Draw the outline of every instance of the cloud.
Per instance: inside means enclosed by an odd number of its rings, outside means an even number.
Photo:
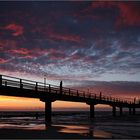
[[[128,26],[140,26],[140,21],[139,17],[140,13],[139,7],[139,3],[133,2],[93,2],[92,4],[92,8],[95,9],[100,8],[107,9],[114,8],[118,9],[118,15],[116,21],[116,26],[118,27],[125,26],[123,27]]]
[[[1,60],[2,64],[0,68],[9,71],[15,70],[35,74],[48,72],[53,77],[59,79],[63,78],[66,79],[92,79],[102,77],[107,74],[123,74],[129,77],[129,75],[136,75],[140,73],[139,68],[140,51],[139,46],[139,28],[138,26],[139,20],[136,20],[139,11],[136,5],[138,2],[98,2],[94,1],[94,2],[72,2],[64,2],[60,4],[56,2],[44,2],[48,4],[45,4],[38,2],[28,3],[29,5],[25,7],[26,3],[19,7],[16,3],[12,6],[6,3],[11,11],[7,12],[1,5],[0,11],[1,19],[0,27],[5,27],[0,29],[0,35],[1,37],[0,42]],[[119,30],[114,27],[119,27]]]
[[[124,3],[118,4],[118,7],[120,11],[120,14],[116,22],[116,25],[119,26],[140,26],[140,21],[139,16],[140,14],[139,5],[140,7],[139,3],[137,3],[129,2],[131,3],[127,2],[129,3]]]
[[[79,36],[73,35],[67,35],[53,34],[49,34],[49,37],[53,39],[65,41],[79,42],[81,41],[81,40]]]
[[[8,60],[1,58],[0,59],[0,64],[3,64],[8,62],[10,60]]]
[[[24,31],[23,30],[23,26],[13,23],[10,24],[4,27],[5,30],[9,30],[12,31],[12,35],[16,37],[17,36],[23,35]]]

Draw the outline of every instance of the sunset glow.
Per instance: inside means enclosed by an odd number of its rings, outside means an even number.
[[[122,2],[84,1],[70,1],[60,2],[50,1],[10,2],[2,2],[1,0],[0,5],[0,74],[3,74],[36,81],[44,82],[44,75],[46,75],[47,83],[59,85],[62,80],[65,87],[70,87],[99,94],[101,92],[105,95],[119,97],[127,99],[140,98],[140,17],[139,19],[140,11],[140,2]],[[44,110],[44,103],[36,99],[23,98],[0,96],[0,110]],[[83,109],[88,110],[89,108],[86,104],[70,102],[57,101],[53,103],[53,110],[66,109]],[[98,104],[97,108],[105,107]]]

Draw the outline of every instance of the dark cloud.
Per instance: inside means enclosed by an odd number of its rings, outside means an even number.
[[[35,2],[0,2],[0,15],[1,19],[0,26],[0,65],[0,70],[11,71],[19,71],[34,74],[38,74],[48,72],[52,76],[62,78],[92,79],[95,77],[100,77],[106,74],[140,74],[139,68],[140,50],[139,45],[140,41],[139,12],[139,2],[83,2],[85,1],[77,2]]]
[[[124,98],[131,100],[135,99],[133,98],[135,97],[140,98],[140,82],[123,81],[107,81],[109,82],[105,81],[88,81],[84,80],[86,81],[72,81],[70,82],[74,84],[69,86],[71,86],[71,87],[82,90],[82,91],[86,91],[86,94],[88,94],[88,89],[92,95],[93,94],[95,93],[95,94],[99,95],[99,94],[101,91],[103,95],[108,96],[114,96]],[[64,82],[67,84],[67,81]]]

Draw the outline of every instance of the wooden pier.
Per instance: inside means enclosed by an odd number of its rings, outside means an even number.
[[[95,105],[99,104],[110,105],[112,108],[112,115],[115,116],[116,116],[116,108],[118,107],[120,111],[120,115],[124,114],[123,113],[123,108],[127,108],[129,109],[129,113],[131,116],[131,114],[135,115],[136,113],[136,108],[140,108],[140,103],[136,103],[136,100],[130,101],[122,99],[109,96],[105,96],[100,93],[99,95],[94,93],[87,92],[69,88],[63,87],[63,85],[62,81],[61,81],[59,86],[52,85],[44,83],[23,79],[18,78],[4,75],[0,75],[0,95],[13,96],[20,97],[37,98],[41,101],[45,103],[45,119],[46,125],[50,124],[51,122],[52,106],[52,102],[59,100],[61,101],[65,101],[80,102],[88,104],[90,107],[90,118],[94,118],[95,114]]]

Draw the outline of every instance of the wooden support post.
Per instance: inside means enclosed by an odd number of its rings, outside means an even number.
[[[77,96],[79,96],[78,89],[77,91]]]
[[[136,111],[135,112],[135,107],[133,107],[133,115],[137,114],[135,113]]]
[[[94,110],[95,112],[95,107],[94,106],[96,105],[92,104],[90,106],[90,118],[94,118],[95,117],[95,113]]]
[[[62,84],[62,80],[60,83],[60,94],[62,94],[63,90]]]
[[[20,88],[22,89],[23,88],[22,79],[20,79]]]
[[[2,86],[2,75],[0,75],[0,86]]]
[[[96,93],[95,95],[95,100],[96,98]]]
[[[113,106],[113,115],[115,118],[116,114],[116,106]]]
[[[5,81],[5,86],[7,86],[7,81]]]
[[[129,115],[131,115],[131,107],[129,107]]]
[[[70,87],[69,89],[69,96],[70,94]]]
[[[134,99],[134,105],[136,101],[136,96]]]
[[[36,81],[35,91],[39,90],[38,89],[38,83]]]
[[[51,93],[51,85],[49,83],[49,93]]]
[[[89,95],[89,98],[91,98],[91,92]]]
[[[100,101],[102,98],[102,92],[100,92]]]
[[[120,108],[120,116],[121,116],[123,111],[121,106]]]
[[[51,118],[52,112],[51,101],[46,101],[45,104],[45,124],[47,127],[50,123],[51,125]]]
[[[85,92],[83,92],[83,97],[85,97]]]

